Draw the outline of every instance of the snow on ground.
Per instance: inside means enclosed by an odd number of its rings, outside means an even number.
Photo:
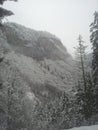
[[[72,130],[98,130],[98,125],[93,125],[95,126],[86,126],[75,128],[69,129]]]

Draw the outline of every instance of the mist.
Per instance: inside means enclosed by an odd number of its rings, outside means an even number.
[[[73,47],[76,46],[77,42],[78,35],[81,34],[84,40],[88,46],[88,52],[92,51],[90,50],[91,46],[89,38],[90,34],[89,30],[89,26],[91,23],[93,19],[93,12],[94,14],[95,10],[98,10],[98,1],[96,0],[73,0],[75,1],[69,0],[26,0],[20,0],[17,2],[5,2],[4,7],[13,11],[15,15],[8,18],[9,21],[11,22],[15,22],[26,26],[27,27],[37,30],[47,31],[54,34],[55,35],[60,38],[63,43],[68,50],[71,54],[74,54],[74,50]]]

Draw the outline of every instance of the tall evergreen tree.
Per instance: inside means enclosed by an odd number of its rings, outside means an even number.
[[[82,79],[83,85],[85,87],[83,89],[84,89],[84,91],[86,91],[86,73],[85,73],[85,66],[87,65],[85,64],[85,59],[86,59],[86,48],[87,48],[87,46],[85,46],[83,43],[85,42],[82,40],[82,36],[80,34],[78,38],[78,42],[79,43],[78,46],[75,48],[76,49],[76,60],[77,60],[77,67],[79,69],[80,77],[79,78]],[[81,77],[81,78],[80,78]]]
[[[85,119],[89,118],[92,114],[92,100],[90,99],[93,99],[92,94],[92,82],[90,74],[90,71],[89,73],[87,68],[86,61],[86,48],[88,47],[83,44],[85,42],[82,40],[82,36],[80,34],[78,40],[79,43],[76,49],[77,59],[78,76],[78,80],[77,91],[76,99],[78,104],[79,104],[80,108],[79,112],[80,112],[84,115]]]
[[[95,102],[95,108],[98,113],[98,12],[95,12],[94,15],[94,20],[90,26],[90,31],[91,33],[90,40],[92,44],[93,50],[93,57],[92,64],[93,78],[94,88]]]

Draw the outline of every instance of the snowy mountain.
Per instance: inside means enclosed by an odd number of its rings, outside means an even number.
[[[70,91],[73,85],[74,80],[73,75],[74,71],[73,70],[73,60],[71,56],[58,38],[55,36],[49,33],[45,32],[40,32],[26,28],[20,25],[12,23],[7,23],[9,24],[5,24],[5,26],[1,28],[0,32],[0,48],[2,48],[2,52],[3,51],[1,55],[4,55],[4,62],[1,63],[0,69],[5,70],[6,70],[8,66],[11,67],[16,68],[22,78],[26,79],[25,82],[33,84],[39,84],[42,86],[40,91],[44,91],[44,88],[47,89],[47,87],[45,87],[45,84],[49,84],[55,88],[55,90],[63,90]],[[7,74],[5,71],[4,76],[4,78]],[[35,89],[35,88],[29,86],[30,88]],[[2,73],[2,79],[3,77],[3,71]],[[6,63],[9,62],[9,64]]]
[[[6,24],[0,27],[0,91],[0,129],[5,130],[6,128],[6,119],[10,118],[15,126],[11,126],[10,130],[17,130],[18,125],[22,127],[26,127],[27,129],[28,124],[26,124],[27,122],[29,119],[30,121],[35,117],[31,117],[36,113],[31,114],[32,112],[38,104],[44,104],[48,102],[48,101],[52,101],[56,97],[60,96],[62,92],[67,92],[65,93],[70,94],[74,85],[74,76],[75,78],[74,71],[74,62],[71,56],[67,51],[67,50],[63,45],[59,38],[47,32],[37,31],[33,30],[17,24],[13,23],[6,23]],[[22,122],[25,118],[27,121]]]

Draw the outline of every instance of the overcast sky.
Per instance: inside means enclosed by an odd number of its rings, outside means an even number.
[[[11,10],[15,13],[15,15],[8,18],[11,22],[13,21],[21,24],[34,29],[38,30],[47,31],[56,35],[56,36],[60,38],[63,43],[67,48],[70,53],[73,53],[74,51],[73,47],[76,46],[77,42],[78,35],[81,34],[86,42],[86,43],[90,45],[89,38],[90,35],[89,30],[89,26],[90,24],[93,20],[93,13],[96,11],[94,10],[98,11],[98,0],[18,0],[18,2],[5,2],[4,7]]]

